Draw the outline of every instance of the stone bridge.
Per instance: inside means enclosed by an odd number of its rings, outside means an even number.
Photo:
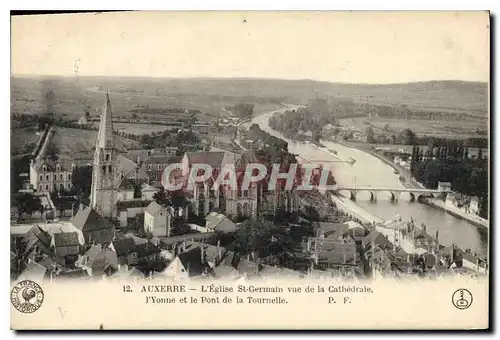
[[[377,194],[382,192],[386,192],[390,195],[391,201],[397,201],[402,193],[409,193],[410,199],[411,201],[415,201],[416,197],[429,197],[433,198],[437,196],[440,197],[444,197],[447,193],[452,191],[434,189],[416,188],[400,188],[378,187],[372,187],[368,186],[364,187],[352,186],[337,186],[334,192],[349,191],[351,200],[356,200],[356,196],[358,192],[362,191],[366,192],[370,192],[371,197],[370,199],[374,202],[377,198]]]

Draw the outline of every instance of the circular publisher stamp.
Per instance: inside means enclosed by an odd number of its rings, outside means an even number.
[[[12,289],[10,298],[13,305],[18,311],[22,313],[29,314],[34,312],[38,310],[41,306],[43,302],[44,298],[44,294],[42,289],[38,283],[29,280],[25,280],[16,284]]]
[[[458,289],[453,293],[452,300],[453,305],[458,309],[465,309],[469,308],[473,301],[473,297],[470,291],[466,289]]]

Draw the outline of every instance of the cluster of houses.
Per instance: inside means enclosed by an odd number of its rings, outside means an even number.
[[[305,270],[282,268],[251,254],[242,256],[220,245],[220,235],[233,235],[238,227],[231,217],[236,216],[255,218],[262,214],[264,206],[275,211],[279,208],[291,212],[299,210],[300,198],[292,191],[281,192],[264,190],[265,182],[252,184],[246,189],[226,187],[210,188],[216,177],[226,165],[233,164],[237,170],[237,183],[241,184],[247,164],[259,162],[251,150],[238,154],[222,151],[187,152],[179,158],[175,148],[130,151],[119,155],[113,145],[111,106],[108,96],[100,123],[94,156],[90,205],[71,208],[71,220],[63,222],[55,220],[48,224],[11,225],[11,273],[16,279],[55,280],[73,277],[95,279],[149,279],[254,278],[278,276],[304,277],[308,276],[328,278],[337,277],[365,278],[375,272],[397,275],[427,272],[444,273],[453,267],[462,268],[465,256],[455,248],[443,250],[426,232],[411,225],[376,225],[369,228],[353,221],[345,223],[313,222],[314,236],[306,238],[301,247],[307,263]],[[46,193],[71,184],[71,166],[39,157],[31,164],[30,179],[34,184],[35,194]],[[188,204],[176,207],[162,204],[154,197],[164,191],[163,184],[166,179],[172,184],[186,181],[193,166],[199,164],[209,164],[214,171],[214,176],[181,193]],[[203,217],[205,224],[186,223],[193,233],[172,236],[172,222],[179,220],[186,222],[190,214]],[[180,163],[181,167],[167,179],[163,178],[163,170],[171,163]]]
[[[358,280],[367,278],[392,277],[398,278],[411,277],[426,277],[437,278],[449,275],[486,273],[487,264],[478,255],[468,251],[463,251],[454,246],[445,247],[438,244],[438,235],[432,236],[426,232],[425,227],[419,228],[412,223],[393,221],[368,227],[351,221],[345,223],[313,222],[313,236],[306,238],[301,246],[307,262],[305,268],[295,270],[278,266],[253,254],[243,255],[221,246],[220,239],[214,238],[214,232],[232,234],[238,226],[221,214],[212,213],[207,216],[205,232],[171,237],[140,238],[132,234],[116,235],[115,230],[103,221],[95,223],[101,217],[83,210],[69,223],[38,225],[26,227],[18,226],[16,232],[11,233],[12,249],[18,251],[11,251],[11,267],[17,279],[46,280],[58,280],[70,278],[93,280],[192,280],[205,279],[246,280],[265,278],[303,278],[326,279],[338,278]],[[290,228],[301,226],[293,224]]]
[[[453,208],[456,208],[467,214],[471,215],[478,216],[480,211],[479,201],[478,197],[473,196],[473,197],[457,193],[451,192],[447,194],[445,201],[446,205],[447,205]],[[451,191],[451,182],[438,182],[438,190],[444,190]]]

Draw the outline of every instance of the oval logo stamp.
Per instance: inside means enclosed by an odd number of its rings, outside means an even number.
[[[465,309],[469,308],[472,303],[473,299],[472,295],[470,291],[466,289],[459,289],[454,292],[454,293],[452,297],[452,301],[454,306],[458,309]]]
[[[13,305],[18,311],[22,313],[29,314],[34,312],[38,310],[41,306],[43,302],[44,298],[44,294],[42,289],[38,283],[29,280],[25,280],[16,284],[12,289],[10,298]]]

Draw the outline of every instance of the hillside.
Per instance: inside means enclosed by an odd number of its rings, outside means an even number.
[[[256,111],[261,111],[278,106],[280,102],[303,104],[313,97],[318,96],[341,100],[345,99],[357,102],[398,106],[405,105],[413,109],[449,112],[458,112],[483,117],[487,117],[488,99],[488,83],[453,81],[435,81],[398,84],[385,84],[381,85],[333,83],[307,80],[197,78],[181,79],[154,78],[100,77],[83,77],[77,78],[52,77],[22,78],[16,77],[12,79],[11,109],[12,113],[38,113],[50,109],[59,114],[79,116],[86,110],[93,112],[102,105],[102,93],[90,89],[99,87],[111,91],[115,112],[119,115],[126,115],[135,106],[147,104],[151,107],[183,107],[200,110],[211,115],[219,114],[221,107],[242,101],[256,103]],[[47,95],[51,90],[53,95]],[[118,101],[119,96],[124,99]]]

